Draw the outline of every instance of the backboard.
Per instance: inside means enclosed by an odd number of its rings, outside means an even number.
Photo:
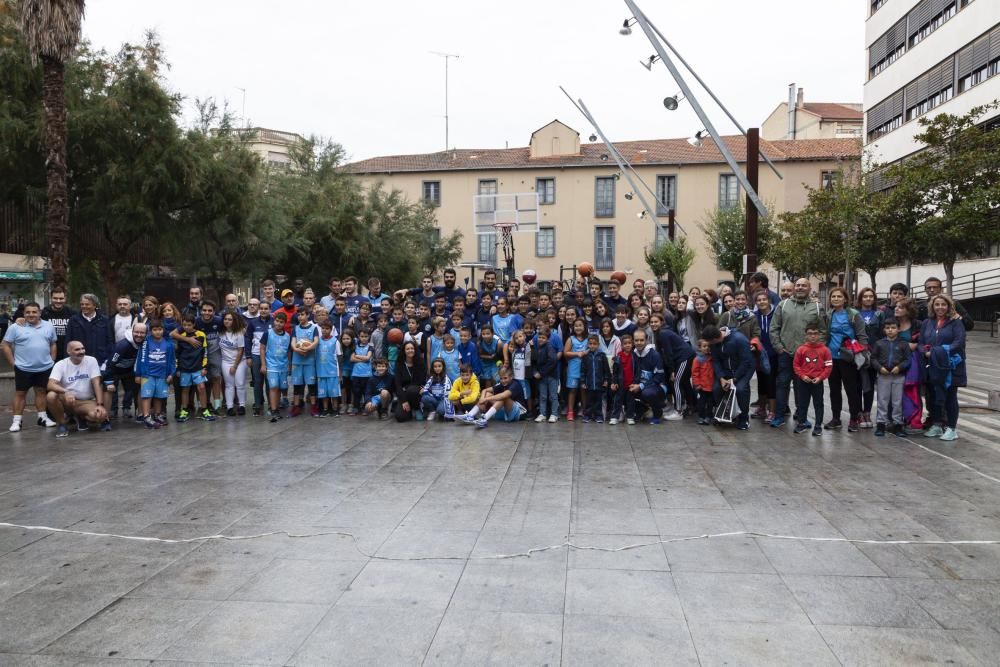
[[[513,225],[513,232],[537,232],[540,220],[539,193],[512,193],[473,195],[473,217],[474,233],[478,235],[496,233],[496,225]]]

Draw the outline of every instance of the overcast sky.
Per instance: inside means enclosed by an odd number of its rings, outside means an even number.
[[[96,46],[114,50],[124,41],[140,41],[145,29],[157,30],[171,65],[167,84],[190,102],[196,97],[227,99],[239,116],[246,88],[246,120],[253,125],[331,138],[343,144],[350,159],[441,150],[444,146],[444,61],[430,51],[453,52],[461,57],[450,61],[450,148],[484,148],[527,145],[531,132],[557,117],[579,131],[584,139],[592,130],[557,88],[560,84],[585,101],[612,140],[686,137],[701,128],[689,104],[668,113],[660,101],[678,89],[660,62],[649,73],[638,64],[654,51],[639,29],[628,38],[617,35],[628,8],[617,0],[459,0],[371,0],[367,2],[286,0],[282,2],[88,0],[83,34]],[[759,125],[779,102],[786,100],[791,81],[805,88],[806,101],[861,102],[864,67],[863,38],[866,0],[698,0],[640,0],[639,5],[745,126]],[[736,132],[718,111],[712,115],[722,133]]]

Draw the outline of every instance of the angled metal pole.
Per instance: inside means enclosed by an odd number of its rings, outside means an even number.
[[[603,132],[581,99],[574,101],[565,89],[560,85],[562,91],[593,127],[602,140],[624,176],[632,188],[635,195],[639,197],[644,209],[651,217],[654,224],[665,237],[668,233],[667,228],[661,225],[656,215],[655,208],[651,207],[633,179],[633,176],[624,159]]]
[[[666,67],[715,143],[718,149],[744,189],[747,195],[761,214],[765,216],[769,215],[768,209],[760,199],[757,192],[750,184],[743,171],[729,149],[723,141],[711,121],[705,113],[693,92],[675,65],[664,47],[654,34],[646,17],[633,0],[624,0],[635,20],[657,52],[661,61]]]
[[[646,18],[647,21],[652,29],[663,43],[670,49],[680,62],[684,66],[724,112],[742,134],[747,135],[747,132],[730,112],[722,102],[676,49],[664,36],[654,24]],[[778,178],[783,180],[783,177],[771,160],[766,155],[763,150],[759,150],[759,154],[767,163]]]

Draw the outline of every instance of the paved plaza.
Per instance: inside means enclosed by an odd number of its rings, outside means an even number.
[[[253,535],[275,531],[325,535],[169,544],[0,527],[0,665],[237,664],[241,665],[422,664],[809,664],[996,664],[1000,653],[1000,545],[875,544],[734,535],[673,542],[678,537],[750,532],[797,537],[910,542],[1000,540],[1000,453],[986,436],[954,443],[839,433],[814,438],[756,424],[746,433],[698,426],[691,421],[650,426],[495,424],[483,431],[442,423],[400,425],[363,418],[287,419],[277,425],[248,417],[172,425],[154,433],[126,424],[110,434],[73,434],[63,441],[33,424],[20,434],[0,434],[0,521],[124,535],[182,539],[216,534]],[[927,445],[976,469],[969,469],[917,446]],[[522,554],[568,541],[582,548],[558,548]]]

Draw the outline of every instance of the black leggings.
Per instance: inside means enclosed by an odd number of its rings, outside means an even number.
[[[420,409],[420,386],[416,385],[408,385],[401,390],[398,395],[396,408],[394,416],[398,422],[403,422],[412,419],[415,412]],[[410,406],[409,412],[403,409],[404,404]]]
[[[843,396],[842,391],[847,394],[849,413],[849,419],[854,420],[861,411],[861,399],[859,371],[853,361],[849,362],[837,359],[833,361],[832,373],[829,378],[831,411],[831,418],[839,421],[843,406]]]

